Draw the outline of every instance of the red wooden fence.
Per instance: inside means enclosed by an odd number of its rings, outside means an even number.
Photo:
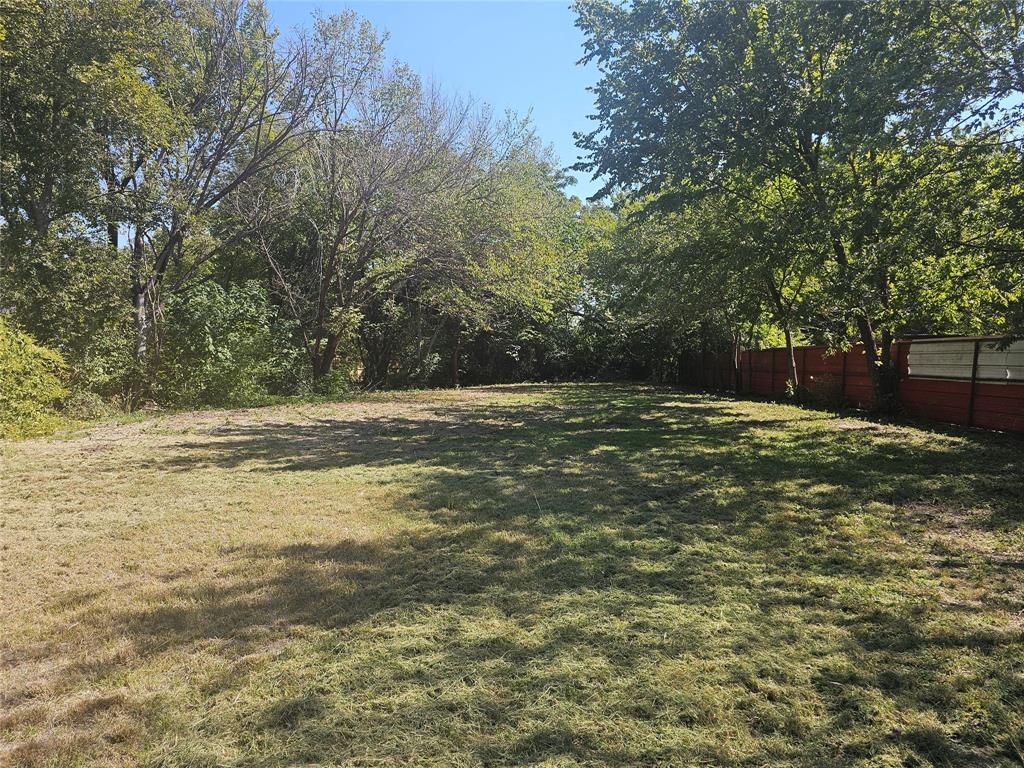
[[[998,352],[997,339],[981,338],[956,338],[952,339],[902,340],[895,343],[892,352],[898,375],[896,394],[899,405],[907,415],[933,420],[1000,430],[1024,433],[1024,342],[1011,346],[1009,352]],[[825,346],[798,347],[794,349],[798,381],[812,393],[827,402],[867,409],[873,403],[873,387],[862,344],[847,351],[830,354]],[[765,396],[785,395],[788,377],[788,367],[785,348],[743,351],[735,370],[731,356],[706,356],[683,372],[682,380],[692,384]],[[914,344],[931,351],[932,358],[941,361],[929,367],[921,363],[910,365],[910,354]],[[979,364],[979,355],[1002,355],[1000,366]],[[966,348],[968,361],[965,368],[963,357]],[[973,352],[973,366],[969,363],[971,348]]]

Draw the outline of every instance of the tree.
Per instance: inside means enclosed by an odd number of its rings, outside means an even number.
[[[112,144],[136,142],[162,143],[175,122],[174,108],[154,82],[162,68],[163,52],[180,30],[169,6],[144,0],[68,0],[59,3],[19,0],[6,5],[2,28],[4,45],[0,58],[0,143],[4,149],[0,168],[0,209],[11,248],[42,242],[71,218],[94,224],[102,218],[114,190],[105,184],[107,153]]]
[[[447,258],[436,262],[444,267],[421,298],[452,326],[453,345],[449,383],[458,385],[463,341],[485,338],[491,355],[490,366],[498,366],[498,356],[513,360],[520,371],[530,370],[536,353],[533,343],[540,335],[539,329],[574,300],[578,287],[580,253],[572,241],[578,202],[567,198],[562,190],[566,178],[556,167],[548,151],[539,145],[526,121],[512,121],[499,131],[500,153],[488,163],[483,176],[470,195],[464,198],[458,210],[457,229],[460,233],[458,240],[447,248]]]
[[[68,362],[71,382],[110,395],[120,391],[129,362],[125,348],[127,282],[124,257],[117,250],[117,223],[109,218],[121,206],[120,191],[110,182],[109,157],[114,146],[163,144],[169,139],[177,120],[174,106],[160,85],[181,30],[172,7],[143,0],[68,0],[58,3],[23,0],[6,4],[0,26],[3,42],[0,52],[0,284],[3,310],[43,343],[60,351]]]
[[[248,180],[271,167],[301,145],[296,140],[307,127],[342,53],[337,38],[296,34],[280,44],[263,5],[256,1],[186,0],[174,8],[187,33],[174,79],[164,84],[179,109],[179,126],[167,144],[127,145],[111,157],[112,183],[126,192],[124,225],[130,230],[137,357],[144,358],[161,302],[161,291],[174,293],[202,275],[203,268],[222,250],[237,241],[245,234],[235,227],[217,230],[219,208],[224,200]]]
[[[352,72],[352,79],[334,79],[305,144],[293,154],[287,167],[256,179],[232,199],[237,218],[244,223],[266,259],[284,304],[300,324],[315,378],[330,373],[342,341],[351,334],[353,318],[384,287],[408,271],[423,255],[429,236],[443,237],[447,202],[466,192],[478,174],[487,136],[485,122],[474,117],[470,105],[445,99],[437,90],[425,91],[415,76],[404,67],[383,69],[379,59],[379,43],[367,30],[360,36],[363,43],[362,66],[344,68],[341,74]]]
[[[1022,13],[1018,2],[997,14],[984,3],[919,4],[840,2],[824,4],[770,2],[738,3],[638,1],[628,8],[602,0],[579,2],[579,24],[588,37],[586,58],[597,62],[603,77],[596,87],[599,129],[578,139],[590,157],[583,167],[606,175],[605,193],[619,187],[650,195],[670,184],[686,184],[710,194],[742,196],[745,189],[782,185],[792,190],[820,234],[818,278],[829,283],[832,306],[841,309],[864,345],[881,403],[892,389],[891,340],[907,318],[893,315],[894,281],[910,275],[893,267],[891,243],[908,237],[914,221],[888,215],[951,166],[972,167],[974,155],[1019,140],[1019,108],[1002,106],[1018,91]]]

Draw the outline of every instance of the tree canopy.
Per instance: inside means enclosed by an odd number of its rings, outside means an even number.
[[[388,55],[385,34],[351,11],[315,16],[306,26],[282,34],[260,0],[15,0],[4,9],[0,74],[0,307],[9,325],[60,354],[68,385],[131,405],[147,400],[175,404],[226,403],[350,387],[416,386],[563,377],[676,378],[690,353],[813,341],[837,349],[863,343],[882,405],[892,391],[891,340],[913,334],[1021,334],[1024,327],[1024,5],[1020,0],[884,0],[805,3],[782,0],[578,0],[585,60],[597,66],[594,131],[576,137],[585,157],[576,169],[602,178],[598,199],[584,203],[565,192],[571,179],[525,119],[446,92]],[[800,389],[791,352],[790,380]]]
[[[797,326],[809,337],[839,346],[856,339],[865,345],[880,399],[891,389],[891,340],[907,333],[1007,332],[1021,296],[1024,268],[1021,228],[1024,7],[1020,2],[693,2],[580,0],[578,24],[587,36],[585,60],[597,63],[602,77],[595,88],[598,128],[578,139],[588,158],[580,167],[606,179],[603,191],[639,200],[648,216],[692,219],[695,236],[676,228],[673,244],[655,257],[677,262],[682,258],[744,275],[739,296],[760,282],[767,319],[785,328]],[[701,289],[699,280],[676,282],[680,302]],[[700,241],[724,215],[730,223],[711,244]]]
[[[472,342],[483,338],[516,373],[521,342],[539,343],[541,327],[575,300],[580,250],[573,240],[579,205],[564,194],[565,176],[526,120],[425,85],[409,68],[387,57],[383,34],[353,12],[316,16],[307,27],[283,34],[273,27],[261,0],[183,0],[154,4],[133,0],[46,3],[24,0],[4,15],[3,124],[3,308],[20,327],[63,354],[78,384],[108,396],[185,403],[246,399],[239,393],[326,391],[360,380],[367,387],[457,382],[467,364],[484,380],[495,367],[466,363]]]

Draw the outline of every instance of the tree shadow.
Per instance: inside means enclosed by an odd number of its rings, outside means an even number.
[[[913,440],[883,424],[835,430],[832,417],[724,402],[673,390],[606,387],[556,389],[516,387],[505,391],[549,402],[448,404],[407,414],[234,424],[178,443],[160,465],[164,472],[188,472],[204,466],[260,473],[325,473],[350,469],[404,468],[402,498],[413,526],[376,540],[355,541],[333,533],[274,547],[250,545],[225,552],[218,577],[174,580],[144,606],[109,615],[96,602],[77,609],[76,618],[98,632],[129,637],[139,658],[213,644],[224,659],[242,660],[302,628],[306,656],[289,666],[231,667],[209,693],[236,702],[243,722],[257,722],[262,741],[234,747],[244,764],[281,765],[407,756],[440,759],[446,749],[470,764],[520,764],[547,759],[621,765],[676,763],[842,765],[882,756],[921,764],[984,765],[1013,759],[1024,695],[1014,661],[1024,648],[1021,625],[1004,619],[1024,610],[1021,559],[1004,556],[995,568],[982,554],[965,568],[949,568],[926,539],[937,516],[955,520],[961,534],[1019,531],[1024,511],[1019,445],[952,430]],[[987,582],[987,598],[942,601],[963,591],[976,597]],[[934,512],[928,520],[906,512],[924,505]]]

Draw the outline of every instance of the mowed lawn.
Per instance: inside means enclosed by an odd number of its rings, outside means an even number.
[[[1020,766],[1024,761],[1024,440],[975,432],[895,426],[775,404],[738,401],[640,386],[569,385],[501,387],[374,396],[342,403],[160,416],[132,424],[104,425],[57,439],[3,443],[0,479],[0,765],[250,766],[341,765]]]

